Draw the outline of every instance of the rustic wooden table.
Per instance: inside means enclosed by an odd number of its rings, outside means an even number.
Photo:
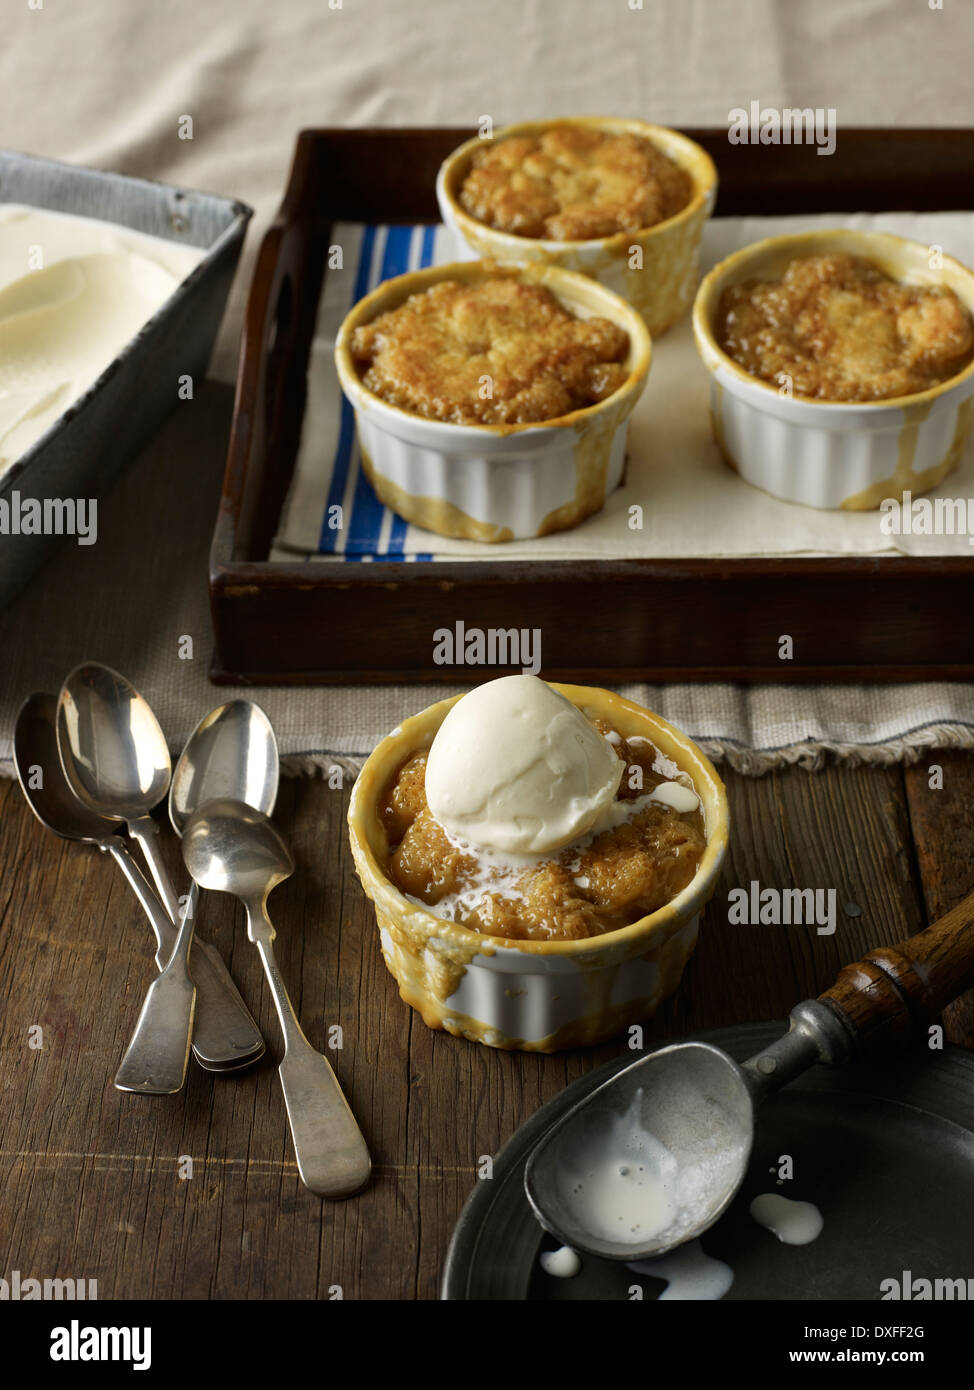
[[[622,1043],[550,1057],[501,1053],[432,1032],[402,1003],[381,959],[373,917],[352,870],[343,827],[348,794],[313,781],[286,780],[276,818],[295,846],[299,872],[274,895],[280,962],[307,1033],[320,1048],[340,1024],[343,1047],[329,1053],[372,1148],[376,1175],[368,1192],[346,1203],[322,1204],[301,1186],[293,1158],[274,1063],[277,1029],[256,954],[247,944],[241,912],[228,897],[206,896],[201,928],[223,952],[272,1045],[262,1064],[239,1080],[215,1080],[192,1066],[185,1091],[170,1100],[141,1098],[115,1092],[111,1082],[150,977],[149,929],[127,887],[106,857],[49,836],[30,816],[16,783],[0,783],[0,1096],[0,1276],[97,1278],[99,1298],[320,1298],[399,1299],[434,1299],[452,1225],[475,1179],[478,1156],[496,1152],[520,1123],[568,1082],[618,1054]],[[827,987],[842,962],[918,930],[974,888],[974,838],[968,818],[974,798],[974,757],[931,752],[914,769],[832,767],[816,775],[791,768],[760,779],[727,777],[733,824],[731,853],[683,984],[647,1031],[654,1038],[786,1014],[793,1001]],[[836,887],[840,922],[833,937],[808,928],[727,925],[727,892],[754,879],[765,886]],[[949,1010],[948,1036],[974,1047],[974,995]],[[929,767],[943,767],[943,789],[931,788]]]

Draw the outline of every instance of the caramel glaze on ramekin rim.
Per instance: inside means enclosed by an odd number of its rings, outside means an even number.
[[[943,255],[940,267],[929,266],[930,248],[894,234],[836,228],[765,238],[726,257],[704,277],[694,303],[692,321],[697,351],[711,377],[711,418],[714,437],[727,463],[748,483],[787,501],[829,510],[875,511],[888,498],[917,495],[938,485],[959,463],[974,413],[974,360],[955,376],[916,394],[865,402],[831,402],[782,395],[778,387],[754,376],[719,347],[713,329],[723,289],[746,279],[780,275],[790,260],[802,256],[839,251],[863,257],[900,283],[949,286],[974,317],[974,273],[950,255]]]
[[[688,173],[694,188],[689,202],[673,216],[650,226],[594,239],[558,241],[520,236],[491,227],[468,214],[459,201],[459,190],[477,151],[486,143],[477,135],[448,155],[437,175],[437,196],[443,219],[476,255],[503,261],[535,261],[589,274],[602,281],[637,307],[654,336],[660,335],[686,312],[692,301],[699,270],[699,249],[703,226],[716,205],[717,171],[712,159],[700,145],[673,129],[623,117],[577,116],[523,122],[504,127],[491,138],[496,141],[519,136],[535,136],[556,125],[590,126],[610,133],[634,135],[650,142]],[[629,269],[630,250],[639,245],[647,262],[642,269]]]
[[[439,918],[432,910],[406,897],[390,880],[383,865],[385,836],[379,816],[379,801],[395,773],[411,755],[428,749],[446,714],[460,696],[439,702],[410,718],[378,744],[355,782],[348,814],[351,847],[360,882],[374,904],[382,935],[383,954],[406,1002],[420,1011],[427,1024],[495,1047],[545,1051],[596,1042],[647,1016],[677,985],[696,938],[696,918],[714,891],[727,845],[729,824],[725,790],[712,764],[690,739],[664,720],[620,696],[603,689],[551,683],[577,706],[607,721],[623,735],[647,737],[687,774],[701,799],[707,843],[695,877],[670,903],[632,924],[600,936],[568,941],[510,940],[482,935],[465,926]],[[649,996],[615,999],[618,972],[635,964],[652,963],[660,976]],[[485,1004],[478,1016],[451,1009],[449,1001],[468,971],[476,971],[478,996]],[[537,1004],[532,1035],[506,1020],[517,1019],[518,996],[530,997],[532,989],[552,997]],[[569,989],[580,980],[587,988],[586,1003],[572,1014]]]

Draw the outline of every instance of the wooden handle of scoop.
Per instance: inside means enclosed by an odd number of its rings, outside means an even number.
[[[905,1041],[930,1024],[949,1003],[974,985],[974,893],[929,927],[900,944],[871,951],[859,961],[843,968],[834,985],[819,998],[840,1016],[855,1037],[858,1050],[870,1052]]]

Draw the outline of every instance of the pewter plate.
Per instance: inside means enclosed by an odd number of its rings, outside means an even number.
[[[178,402],[176,384],[184,373],[202,381],[225,306],[252,209],[234,200],[150,181],[0,150],[0,200],[95,218],[205,250],[207,254],[97,380],[0,479],[0,499],[17,490],[23,499],[102,498],[124,467],[134,459]],[[5,607],[65,537],[5,535],[0,540],[0,608]]]
[[[835,1070],[815,1068],[761,1107],[751,1164],[738,1198],[702,1241],[705,1252],[731,1265],[735,1280],[724,1300],[880,1300],[884,1279],[902,1280],[905,1270],[915,1279],[974,1279],[974,1056],[956,1047],[937,1052]],[[576,1279],[557,1279],[543,1273],[538,1254],[558,1244],[538,1226],[523,1191],[523,1169],[534,1143],[568,1108],[634,1058],[629,1053],[570,1086],[523,1125],[495,1159],[493,1180],[479,1182],[463,1209],[452,1238],[443,1275],[441,1297],[450,1300],[627,1300],[638,1283],[646,1300],[657,1299],[666,1286],[661,1280],[634,1273],[623,1264],[586,1257]],[[747,1209],[756,1194],[772,1191],[815,1203],[824,1215],[824,1232],[809,1246],[786,1246],[752,1220]],[[697,1035],[744,1061],[782,1032],[785,1024],[754,1024]],[[785,1153],[794,1159],[795,1179],[777,1185],[777,1164]]]

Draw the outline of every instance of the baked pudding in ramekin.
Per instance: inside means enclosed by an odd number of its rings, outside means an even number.
[[[552,266],[467,262],[414,271],[387,281],[353,307],[338,331],[335,354],[340,384],[354,408],[363,466],[381,502],[411,523],[445,536],[493,543],[539,536],[572,527],[601,508],[623,476],[629,416],[646,383],[652,346],[642,317],[628,304],[596,281]]]
[[[701,236],[716,201],[717,173],[711,157],[696,143],[672,129],[626,118],[578,117],[524,122],[506,127],[489,140],[474,136],[447,157],[437,176],[437,196],[442,220],[454,233],[460,255],[507,261],[536,261],[591,275],[637,307],[653,335],[661,334],[689,309],[698,281]],[[685,198],[675,183],[666,166],[674,167],[685,184]],[[600,166],[599,143],[613,141]],[[661,169],[653,167],[653,153],[666,162]],[[471,194],[471,178],[482,180]]]
[[[533,727],[553,730],[537,758],[522,741],[520,765],[506,780],[491,768],[514,766],[508,742],[532,733],[531,718],[486,718],[481,737],[456,724],[464,699],[475,712],[504,685],[537,678],[508,677],[431,706],[407,720],[376,747],[354,784],[348,816],[351,847],[360,882],[375,908],[384,959],[405,1001],[419,1012],[428,1026],[499,1048],[544,1051],[596,1043],[647,1017],[676,989],[695,944],[701,910],[713,894],[727,845],[728,811],[724,788],[711,763],[688,737],[642,707],[604,689],[537,682],[543,700],[558,704],[550,718],[543,708]],[[482,849],[485,817],[496,839],[491,849]],[[547,800],[544,815],[531,817],[540,788]],[[558,848],[543,848],[555,828]],[[581,712],[587,733],[574,728]],[[645,779],[634,774],[645,763]]]
[[[712,430],[724,459],[745,481],[785,500],[825,509],[868,510],[935,488],[959,463],[974,413],[974,356],[966,351],[974,307],[974,273],[948,255],[932,255],[930,247],[889,234],[844,228],[764,239],[729,256],[704,277],[694,305],[693,326],[697,349],[709,373]],[[907,387],[905,394],[889,395],[899,381]]]

